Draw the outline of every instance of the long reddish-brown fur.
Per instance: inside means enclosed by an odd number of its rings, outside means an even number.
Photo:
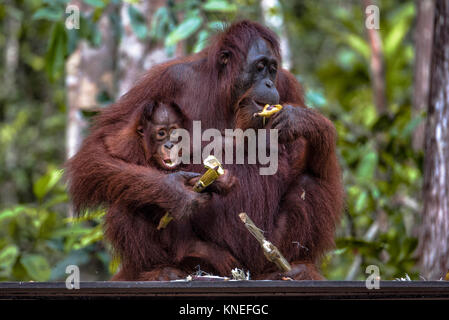
[[[200,53],[159,65],[153,68],[126,94],[118,102],[101,112],[79,152],[67,162],[66,170],[73,203],[77,211],[93,207],[103,206],[108,208],[106,219],[106,236],[122,260],[122,267],[115,280],[164,280],[185,275],[196,262],[202,269],[220,275],[229,275],[231,268],[238,267],[250,270],[254,278],[276,278],[279,272],[266,260],[257,242],[247,231],[238,217],[239,212],[246,212],[293,265],[292,277],[296,279],[321,279],[316,266],[322,256],[334,243],[334,233],[342,208],[343,191],[335,147],[335,130],[331,122],[317,112],[305,107],[301,86],[292,74],[283,69],[278,71],[276,82],[281,104],[290,104],[301,108],[303,116],[298,124],[303,134],[293,142],[279,145],[279,168],[276,175],[259,175],[259,165],[225,165],[231,174],[239,178],[239,184],[227,195],[213,194],[206,209],[199,210],[185,221],[174,223],[162,232],[155,230],[161,214],[185,203],[183,195],[173,191],[164,174],[144,163],[143,151],[129,128],[132,117],[151,101],[174,101],[189,120],[201,120],[202,129],[215,128],[221,130],[235,127],[236,121],[235,107],[241,97],[232,96],[232,84],[244,63],[249,46],[258,36],[268,41],[280,64],[279,42],[272,31],[254,22],[243,21],[234,24],[213,39],[211,45]],[[228,64],[220,64],[220,54],[225,50],[230,52]],[[203,165],[189,165],[189,171],[203,172]],[[114,152],[108,146],[107,139],[114,139],[116,147]],[[198,242],[189,242],[185,240],[194,238]]]

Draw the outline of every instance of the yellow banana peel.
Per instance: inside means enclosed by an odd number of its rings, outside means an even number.
[[[197,192],[201,192],[216,180],[220,176],[224,174],[224,170],[221,164],[216,157],[210,155],[202,162],[207,170],[206,172],[194,186],[193,190]],[[166,212],[164,216],[160,220],[158,225],[157,230],[165,229],[167,226],[173,219],[169,212]]]
[[[160,219],[159,224],[157,228],[157,230],[163,229],[166,228],[170,221],[174,219],[173,218],[170,214],[169,212],[166,212],[164,216]]]
[[[266,104],[261,112],[253,114],[256,116],[263,117],[263,123],[265,126],[266,119],[271,117],[273,115],[278,112],[282,109],[282,105],[278,104],[276,105],[272,105]]]

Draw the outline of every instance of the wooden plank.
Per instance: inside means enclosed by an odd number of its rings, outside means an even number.
[[[179,298],[194,297],[204,299],[214,299],[222,297],[240,298],[255,297],[267,297],[272,298],[295,297],[311,299],[449,299],[449,282],[443,281],[380,281],[380,289],[366,289],[364,281],[225,281],[191,281],[189,282],[80,282],[80,289],[67,290],[64,282],[0,282],[0,299],[50,299],[54,298],[73,299],[127,297],[152,298]]]

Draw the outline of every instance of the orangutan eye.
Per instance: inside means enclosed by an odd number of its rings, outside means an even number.
[[[271,64],[270,70],[272,73],[276,73],[277,71],[277,65],[273,64],[272,66]]]
[[[262,61],[258,63],[256,67],[258,69],[256,70],[260,72],[263,71],[265,68],[265,63]]]
[[[165,130],[159,130],[157,134],[158,134],[159,137],[164,137],[166,133]]]

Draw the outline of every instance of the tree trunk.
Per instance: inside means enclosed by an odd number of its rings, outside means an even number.
[[[107,13],[116,9],[111,4],[100,19],[98,26],[102,37],[101,44],[98,48],[91,47],[86,40],[81,41],[78,45],[77,49],[71,54],[66,63],[66,81],[67,93],[68,119],[66,132],[66,157],[69,158],[76,153],[82,140],[82,131],[86,124],[82,116],[81,109],[90,110],[99,106],[97,100],[100,94],[104,93],[113,98],[115,89],[114,80],[116,41],[116,35],[112,32],[113,28]],[[83,12],[93,9],[88,7],[80,1],[71,1],[71,4],[77,5]]]
[[[16,79],[18,68],[20,53],[20,45],[19,41],[21,24],[21,20],[12,13],[18,11],[15,7],[12,1],[6,1],[5,7],[11,9],[6,11],[6,16],[3,17],[4,29],[6,32],[4,36],[5,41],[4,46],[3,66],[4,66],[2,77],[2,84],[0,88],[0,115],[0,121],[6,121],[6,112],[4,101],[8,102],[17,99],[17,92],[18,94]],[[16,184],[7,179],[0,189],[0,204],[9,205],[18,202],[18,193]],[[16,163],[18,154],[17,149],[14,144],[9,144],[7,152],[1,155],[3,156],[6,170],[12,170],[16,167]]]
[[[382,41],[378,30],[373,28],[366,28],[368,39],[371,50],[370,66],[371,78],[374,102],[379,116],[387,111],[387,102],[385,86],[385,69],[383,52],[382,45]],[[366,12],[366,7],[375,4],[370,0],[363,0],[363,11]]]
[[[16,17],[10,13],[4,19],[6,33],[5,35],[6,41],[5,45],[4,64],[5,68],[4,68],[2,88],[1,90],[7,94],[4,96],[14,97],[17,92],[16,83],[16,74],[18,66],[19,60],[19,45],[20,47],[19,40],[20,35],[21,21]],[[13,7],[9,0],[4,4]]]
[[[111,98],[115,90],[114,79],[114,64],[116,48],[116,35],[110,30],[113,30],[108,14],[115,9],[113,5],[110,5],[100,19],[98,26],[101,33],[101,45],[97,48],[92,47],[84,40],[79,43],[77,48],[68,58],[66,64],[66,75],[65,80],[67,91],[67,116],[66,139],[66,159],[70,158],[78,151],[83,139],[83,131],[86,127],[87,123],[82,114],[83,109],[88,110],[98,107],[97,97],[102,93],[107,93]],[[78,6],[81,10],[85,12],[92,9],[87,6],[79,0],[74,0],[69,3]],[[68,217],[73,217],[73,207],[69,206]]]
[[[424,207],[420,237],[420,247],[421,269],[423,276],[427,279],[441,279],[449,268],[449,1],[440,0],[436,2],[431,74],[431,84],[426,130],[424,176]]]
[[[291,68],[292,62],[291,64],[290,48],[285,27],[284,26],[284,18],[282,12],[281,6],[278,0],[263,0],[260,2],[261,10],[262,8],[263,19],[266,25],[277,33],[279,37],[282,57],[282,67],[288,70]]]
[[[432,50],[432,42],[434,22],[434,0],[419,0],[417,3],[417,19],[415,35],[415,59],[413,101],[413,112],[415,116],[420,116],[424,111],[428,109],[430,82],[430,65]],[[413,137],[413,146],[415,150],[422,150],[424,145],[425,123],[421,123],[414,132]]]
[[[123,30],[124,29],[118,50],[118,93],[116,98],[118,98],[132,88],[136,81],[148,70],[155,65],[166,61],[174,57],[168,56],[164,47],[163,43],[153,43],[148,39],[139,39],[132,29],[128,11],[131,4],[126,2],[122,4],[120,12]],[[166,4],[165,0],[148,0],[132,5],[146,17],[146,24],[149,29],[153,21],[151,19],[158,8]],[[177,46],[175,56],[179,56],[184,54],[183,46],[185,41],[180,41]]]

